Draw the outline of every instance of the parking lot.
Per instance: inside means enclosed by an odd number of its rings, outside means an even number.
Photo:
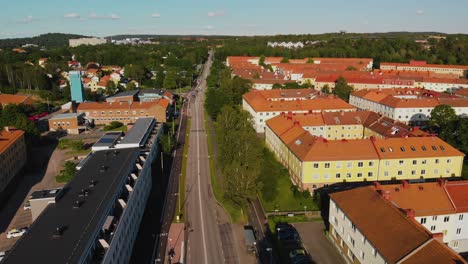
[[[331,242],[324,234],[324,226],[323,222],[307,222],[305,223],[294,223],[293,225],[299,233],[303,243],[304,247],[310,255],[313,261],[318,264],[347,264],[343,258],[339,253],[335,246]]]

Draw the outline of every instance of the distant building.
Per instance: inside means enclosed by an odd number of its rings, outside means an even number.
[[[54,203],[50,203],[36,220],[28,231],[17,243],[3,261],[9,263],[125,263],[129,262],[152,185],[152,170],[151,165],[159,150],[157,142],[162,130],[162,126],[157,124],[155,118],[144,118],[138,120],[126,136],[129,142],[141,147],[122,148],[105,151],[94,152],[89,155],[87,161],[66,186]]]
[[[84,102],[84,94],[83,85],[81,77],[81,72],[79,71],[70,71],[69,73],[71,93],[71,97],[72,101],[76,101],[78,103]]]
[[[329,229],[330,239],[340,252],[346,259],[347,263],[402,264],[431,263],[457,264],[466,263],[463,258],[444,244],[443,239],[443,234],[439,233],[433,234],[421,226],[415,219],[415,211],[409,208],[397,208],[389,199],[387,193],[383,190],[379,190],[371,186],[369,186],[330,194],[329,217]],[[410,188],[417,189],[417,185]]]
[[[425,61],[410,60],[410,63],[392,63],[382,62],[380,65],[380,69],[385,70],[389,70],[412,71],[422,71],[426,72],[428,71],[436,73],[447,74],[455,74],[463,78],[467,77],[468,70],[468,66],[460,65],[449,65],[433,64],[429,64]]]
[[[85,129],[84,124],[84,114],[82,113],[67,113],[63,114],[60,114],[56,115],[49,119],[49,130],[52,131],[65,131],[69,134],[78,134],[81,132]]]
[[[103,38],[80,38],[78,39],[69,39],[69,46],[72,47],[76,47],[82,45],[97,45],[106,44],[107,42],[107,40]]]
[[[26,163],[27,159],[27,153],[25,140],[23,131],[19,130],[10,127],[6,127],[0,131],[0,193],[4,191],[4,190],[10,182],[21,170]]]

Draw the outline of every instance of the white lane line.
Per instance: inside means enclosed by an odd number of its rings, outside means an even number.
[[[198,165],[197,169],[198,173],[197,172],[198,190],[199,205],[200,211],[200,221],[202,234],[202,238],[205,264],[209,263],[208,262],[206,244],[203,216],[204,215],[203,210],[201,197],[201,193],[200,172],[200,143],[199,141],[200,137],[198,132],[197,134],[197,161]],[[199,114],[198,107],[199,103],[195,105],[196,116],[196,120],[197,130],[199,130]]]

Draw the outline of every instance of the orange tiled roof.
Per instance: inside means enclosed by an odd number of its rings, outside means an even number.
[[[455,95],[462,97],[468,97],[468,88],[464,88],[464,89],[457,90],[455,93]]]
[[[404,209],[413,209],[416,216],[440,215],[445,214],[451,214],[455,213],[455,209],[444,187],[444,181],[436,182],[420,184],[408,184],[408,183],[388,185],[381,185],[380,188],[388,193],[390,201],[399,208]]]
[[[453,182],[447,182],[445,187],[452,200],[457,212],[468,212],[468,181],[455,181]]]
[[[411,158],[434,157],[455,157],[464,156],[464,154],[439,138],[437,137],[411,137],[407,138],[395,138],[377,139],[373,139],[376,150],[381,159],[390,159]]]
[[[358,229],[377,250],[388,263],[395,263],[403,258],[433,237],[427,230],[408,217],[386,200],[375,190],[373,186],[369,186],[330,194],[330,197]]]
[[[442,242],[435,240],[437,239],[433,239],[411,255],[409,257],[400,263],[405,264],[422,264],[433,263],[456,264],[461,264],[467,262],[459,255],[446,246]]]
[[[10,131],[9,132],[4,129],[0,130],[0,154],[4,153],[7,149],[24,135],[24,131],[11,128],[9,129]]]

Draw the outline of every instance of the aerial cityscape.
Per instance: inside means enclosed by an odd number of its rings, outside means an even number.
[[[146,0],[111,3],[86,0],[61,4],[28,0],[8,3],[0,13],[0,263],[92,263],[315,264],[423,264],[468,263],[468,18],[468,4],[458,0],[416,2],[397,0],[390,2],[362,1],[235,1],[220,2],[211,0],[158,3]]]

